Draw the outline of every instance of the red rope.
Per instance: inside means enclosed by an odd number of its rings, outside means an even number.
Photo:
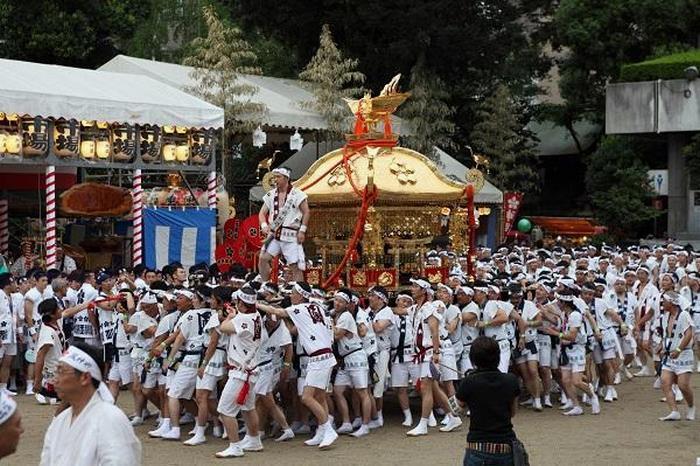
[[[469,277],[474,277],[475,273],[473,259],[475,244],[475,229],[474,206],[474,185],[468,184],[465,188],[464,192],[467,203],[467,218],[468,222],[467,235],[468,252],[467,257],[467,269]]]
[[[362,196],[362,203],[353,234],[348,244],[343,258],[335,270],[323,284],[323,288],[326,288],[334,284],[337,279],[342,272],[349,259],[356,247],[358,242],[362,236],[364,231],[364,226],[368,212],[369,207],[373,205],[378,196],[378,191],[375,185],[371,191],[368,187],[365,187]]]

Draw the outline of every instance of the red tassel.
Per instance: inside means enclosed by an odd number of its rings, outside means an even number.
[[[237,397],[236,403],[239,405],[244,405],[250,390],[250,384],[248,379],[246,379]]]

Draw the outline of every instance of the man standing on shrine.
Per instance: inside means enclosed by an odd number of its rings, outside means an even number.
[[[302,281],[305,262],[303,246],[310,216],[306,193],[297,188],[292,186],[290,182],[291,172],[288,168],[280,167],[272,170],[275,175],[275,181],[276,187],[265,194],[263,198],[263,205],[258,215],[262,234],[266,237],[264,241],[259,261],[259,269],[261,277],[264,282],[269,280],[272,259],[282,254],[296,281]]]

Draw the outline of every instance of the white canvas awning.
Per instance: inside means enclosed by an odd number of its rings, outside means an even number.
[[[283,165],[291,169],[293,181],[301,178],[317,159],[316,143],[306,143],[302,149],[290,157]],[[466,177],[467,167],[439,148],[434,148],[436,154],[435,163],[445,176],[460,183],[466,183]],[[475,203],[480,204],[503,204],[503,192],[486,179],[483,189],[475,195]],[[265,193],[261,185],[257,185],[249,190],[249,199],[253,202],[261,202],[262,198]],[[319,149],[319,157],[342,146],[340,142],[321,143]]]
[[[250,97],[250,101],[265,104],[267,111],[261,119],[264,124],[271,126],[309,130],[322,130],[327,128],[327,124],[322,115],[314,111],[303,108],[301,103],[313,101],[314,97],[298,80],[249,75],[240,76],[242,83],[257,87],[258,91]],[[143,59],[122,55],[117,55],[98,69],[105,71],[145,75],[189,93],[197,83],[191,76],[193,68],[188,66]],[[392,116],[395,131],[405,135],[408,129],[399,118]],[[351,117],[349,109],[347,116]]]
[[[0,59],[2,74],[0,81],[0,111],[35,116],[141,124],[173,125],[200,128],[222,128],[224,123],[223,110],[211,104],[144,75],[132,75],[4,59]]]

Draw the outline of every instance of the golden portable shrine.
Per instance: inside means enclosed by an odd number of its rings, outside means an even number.
[[[445,176],[427,156],[397,145],[398,137],[391,128],[389,116],[410,94],[396,92],[397,75],[378,97],[365,96],[361,99],[347,102],[355,116],[354,132],[345,136],[348,143],[342,148],[328,153],[315,162],[295,184],[307,194],[312,213],[309,229],[311,240],[305,244],[307,257],[320,258],[320,266],[308,268],[305,279],[310,283],[327,287],[344,283],[354,288],[363,289],[378,283],[394,291],[412,275],[425,275],[433,284],[446,280],[450,263],[426,264],[425,257],[430,245],[437,236],[448,236],[453,251],[459,255],[466,255],[471,266],[473,250],[473,233],[478,225],[478,213],[474,208],[474,194],[482,188],[485,180],[479,169],[470,169],[467,174],[467,184],[457,182]],[[378,130],[378,123],[383,123],[383,130]]]

